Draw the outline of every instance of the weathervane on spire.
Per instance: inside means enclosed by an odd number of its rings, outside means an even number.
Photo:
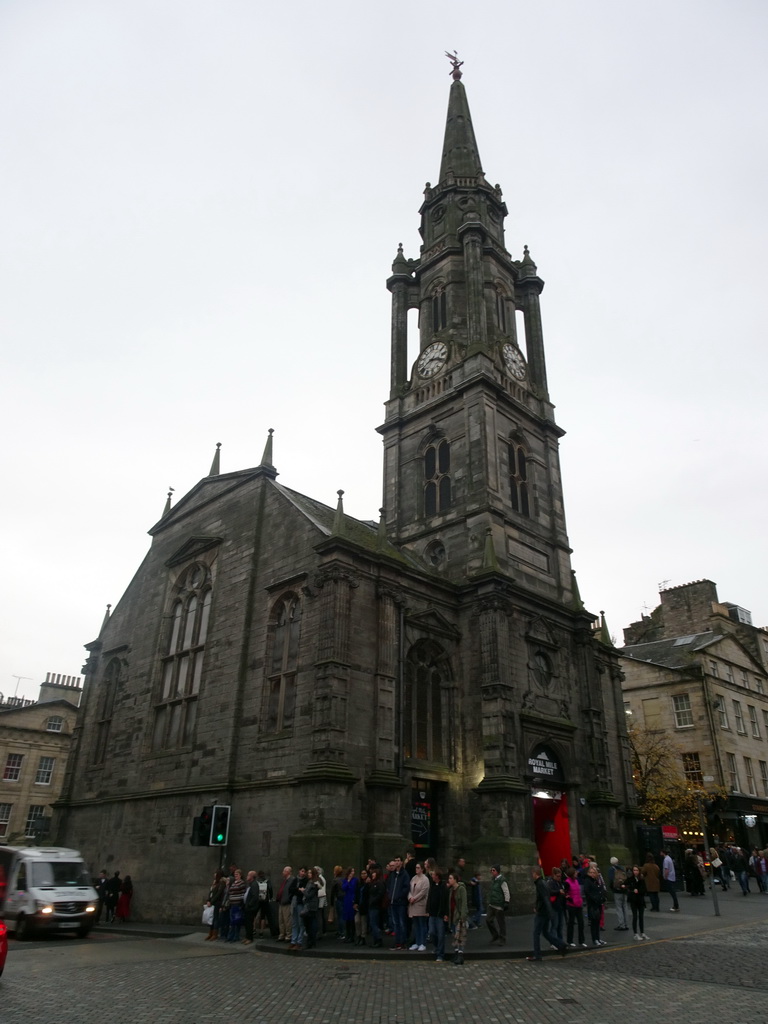
[[[464,62],[458,59],[457,51],[454,50],[453,54],[447,51],[444,52],[446,56],[452,64],[452,69],[450,73],[454,80],[458,80],[462,78],[462,73],[460,69]]]

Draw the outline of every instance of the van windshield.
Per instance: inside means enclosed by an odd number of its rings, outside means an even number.
[[[53,861],[51,862],[32,862],[31,867],[31,885],[35,887],[44,887],[91,886],[90,876],[82,861]]]

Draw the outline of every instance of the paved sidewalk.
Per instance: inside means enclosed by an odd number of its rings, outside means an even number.
[[[660,912],[653,913],[646,909],[645,930],[652,942],[717,931],[737,924],[768,921],[768,896],[753,892],[746,898],[738,891],[732,889],[725,893],[718,893],[720,916],[715,916],[711,894],[697,898],[679,893],[680,913],[670,913],[671,900],[662,893]],[[334,929],[319,940],[316,949],[296,952],[288,949],[288,944],[269,938],[255,940],[253,945],[235,947],[243,950],[306,958],[355,960],[408,960],[416,962],[434,958],[430,950],[424,953],[391,950],[392,936],[385,936],[383,948],[362,947],[337,941]],[[467,959],[491,961],[522,958],[531,953],[533,914],[507,918],[507,943],[502,947],[490,944],[490,935],[484,923],[480,929],[469,931],[466,953]],[[118,934],[159,938],[178,938],[186,936],[195,941],[203,941],[209,930],[201,925],[171,925],[146,922],[131,922],[126,924],[100,924],[96,929]],[[615,914],[610,903],[606,908],[605,929],[601,936],[608,944],[605,948],[647,945],[635,942],[632,932],[615,931]],[[452,953],[449,936],[446,942],[446,957]],[[589,930],[585,923],[585,936],[590,950]],[[546,943],[542,943],[543,956],[550,954]],[[579,948],[570,952],[586,952]]]
[[[267,953],[246,945],[204,942],[205,931],[195,924],[182,939],[163,940],[174,928],[153,925],[111,926],[101,939],[79,940],[57,935],[45,942],[15,943],[0,985],[1,1024],[36,1024],[44,1007],[53,1007],[56,1024],[168,1024],[219,1024],[225,1018],[244,1024],[582,1024],[700,1024],[704,1021],[732,1024],[765,1021],[768,990],[764,961],[768,940],[768,897],[738,898],[723,900],[723,916],[715,919],[702,901],[678,914],[652,914],[651,942],[622,941],[597,949],[581,950],[564,958],[547,953],[542,963],[527,963],[515,942],[527,939],[529,921],[521,917],[509,920],[510,947],[491,959],[483,959],[480,941],[471,946],[465,966],[439,965],[428,955],[383,951],[375,959],[354,947],[324,940],[332,960],[314,952],[273,956],[277,943],[264,943]]]

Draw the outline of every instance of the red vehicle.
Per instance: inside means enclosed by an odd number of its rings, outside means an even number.
[[[8,951],[7,929],[4,922],[0,919],[0,975],[2,975]]]

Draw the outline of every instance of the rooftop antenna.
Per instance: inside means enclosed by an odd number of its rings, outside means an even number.
[[[18,675],[13,675],[12,673],[12,678],[17,679],[16,686],[14,692],[14,698],[17,694],[18,688],[20,681],[25,680],[32,681],[33,677],[25,677]]]

